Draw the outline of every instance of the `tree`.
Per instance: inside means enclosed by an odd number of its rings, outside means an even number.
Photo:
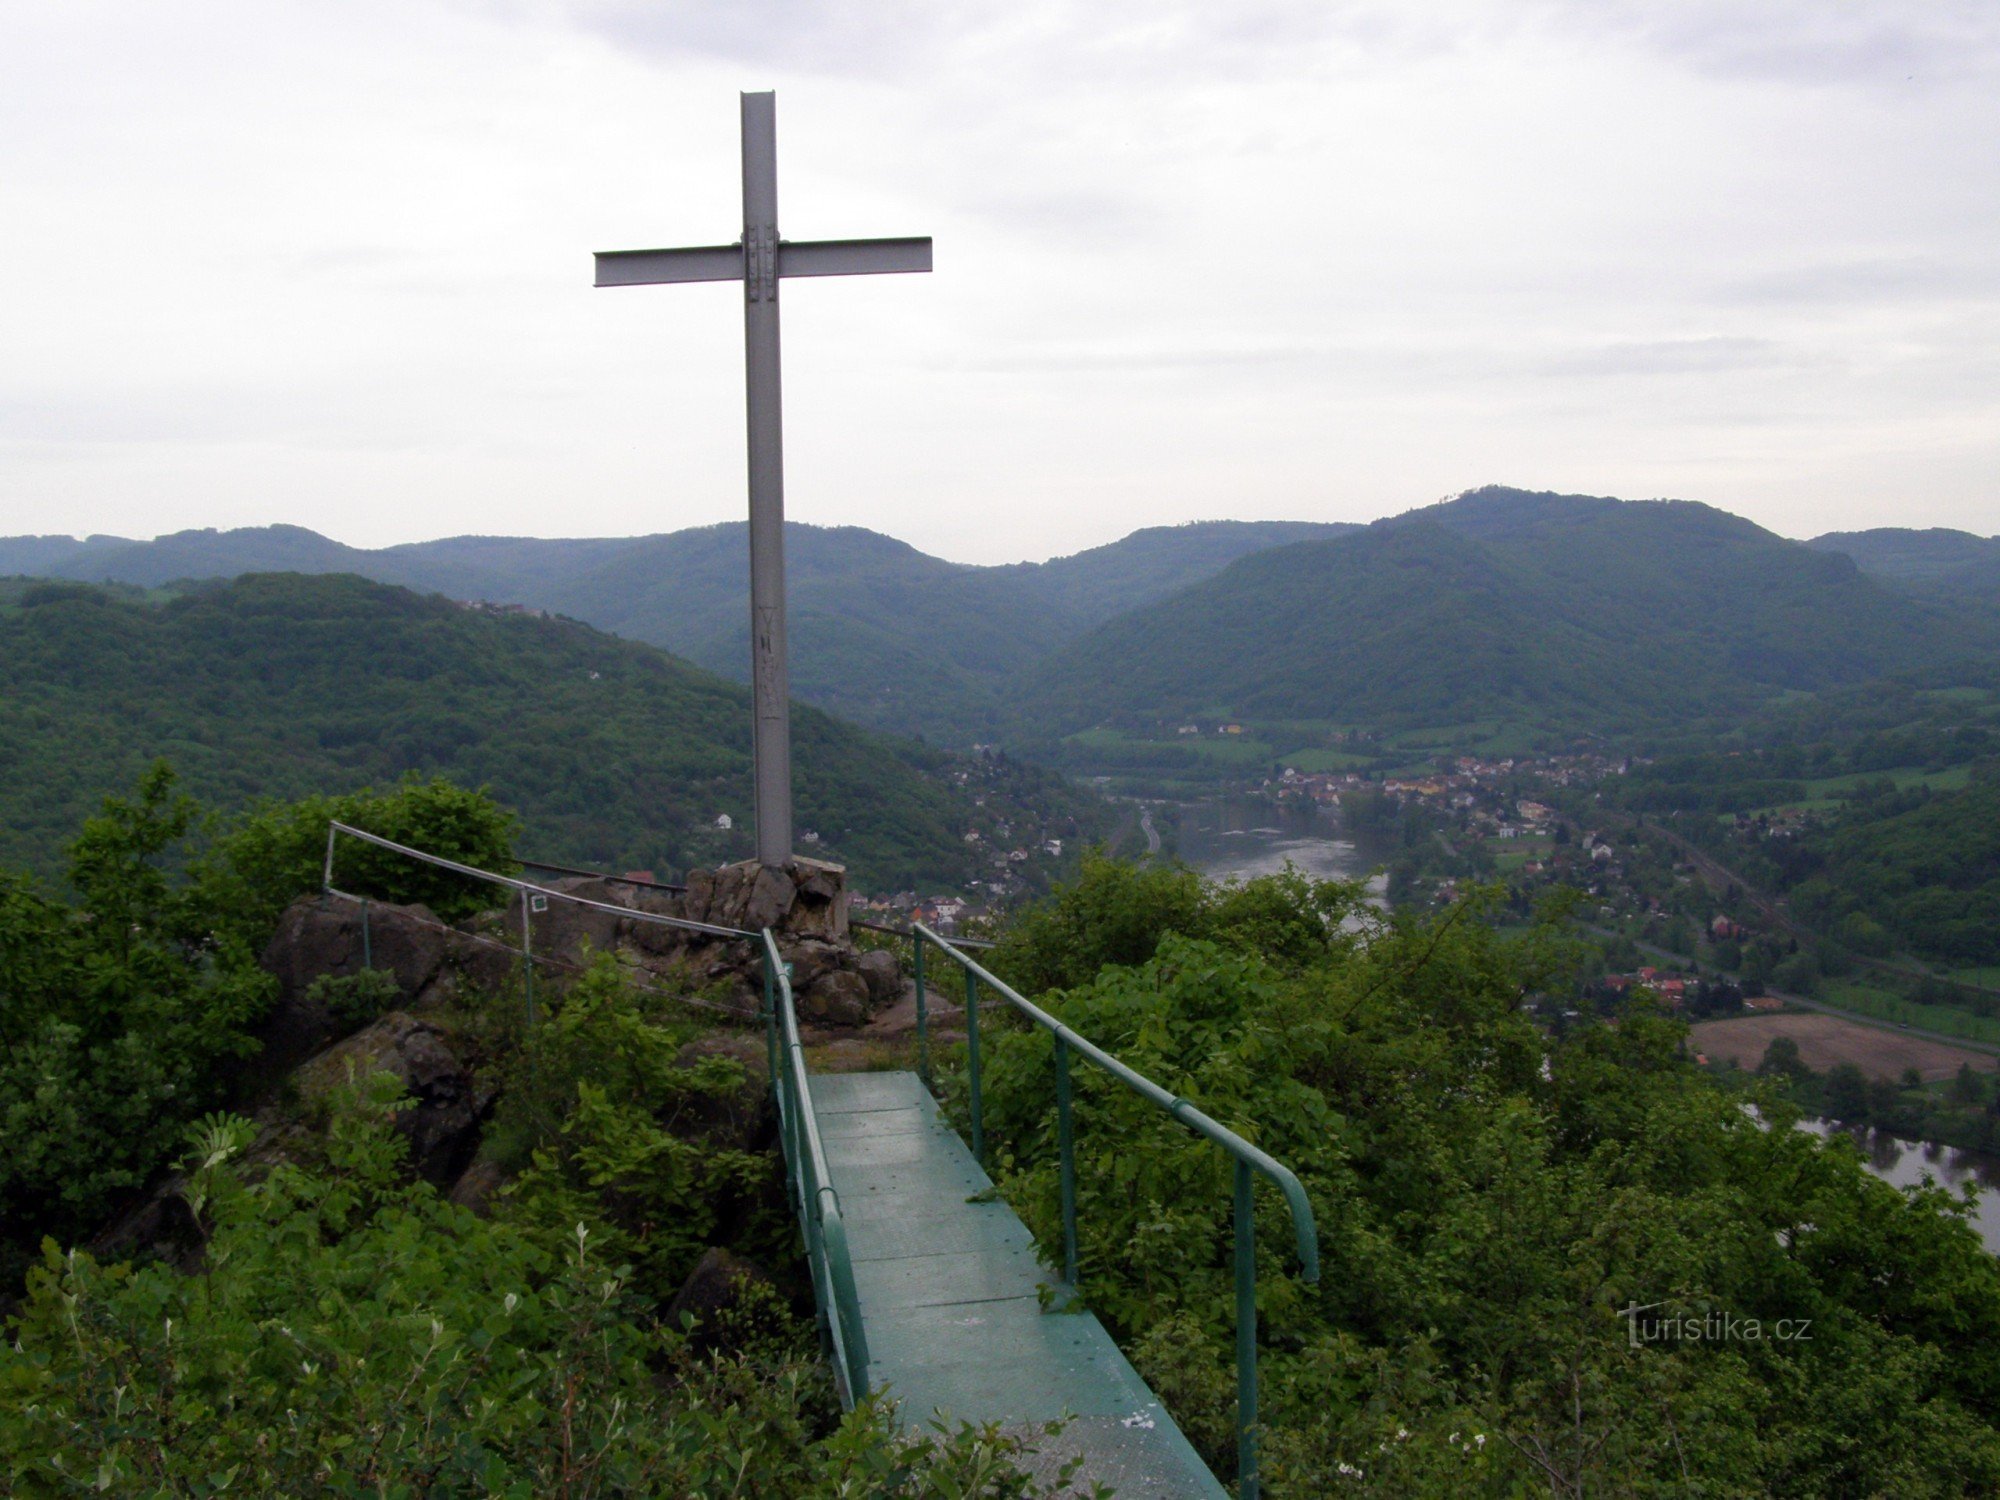
[[[1827,1114],[1846,1123],[1865,1123],[1872,1117],[1869,1081],[1857,1064],[1845,1062],[1835,1066],[1826,1076],[1825,1103]]]
[[[1810,1071],[1803,1062],[1796,1040],[1787,1036],[1778,1036],[1771,1040],[1757,1070],[1760,1075],[1786,1078],[1794,1082],[1810,1075]]]

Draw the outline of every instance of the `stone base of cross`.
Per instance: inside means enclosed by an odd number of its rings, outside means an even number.
[[[786,867],[793,859],[783,539],[783,483],[778,290],[783,278],[931,271],[933,242],[927,237],[791,243],[780,239],[776,223],[775,94],[766,92],[741,95],[743,235],[734,245],[598,253],[595,258],[597,287],[738,279],[744,283],[756,829],[757,858],[764,866]]]

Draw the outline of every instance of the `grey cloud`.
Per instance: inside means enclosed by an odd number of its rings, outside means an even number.
[[[1747,337],[1715,336],[1697,339],[1612,343],[1569,353],[1536,365],[1537,373],[1556,376],[1581,375],[1657,375],[1704,374],[1807,363],[1803,357],[1770,340]]]
[[[951,4],[880,0],[866,5],[813,0],[557,0],[557,13],[614,45],[649,54],[691,53],[750,64],[781,64],[806,71],[883,78],[959,57],[977,64],[1019,49],[1033,54],[1036,80],[1061,85],[1167,76],[1210,80],[1241,78],[1279,67],[1292,72],[1315,53],[1334,48],[1387,60],[1459,49],[1468,28],[1457,19],[1412,16],[1406,8],[1364,0],[1345,4],[1316,0],[1177,0],[1102,0],[1090,5],[1036,4],[1031,0],[980,0]],[[491,10],[519,10],[525,0],[488,0]]]
[[[2000,9],[1986,0],[1853,0],[1841,5],[1820,0],[1689,0],[1664,6],[1656,0],[1559,0],[1555,13],[1581,29],[1624,36],[1697,71],[1716,75],[1813,85],[1933,83],[1986,75],[2000,58]]]
[[[1109,371],[1173,373],[1304,364],[1324,357],[1324,351],[1304,347],[1236,350],[1191,348],[1179,349],[1128,349],[1042,348],[973,358],[936,361],[933,367],[956,372],[991,374],[1049,373],[1053,374]]]
[[[1725,283],[1718,291],[1724,301],[1754,304],[1829,303],[1880,303],[1930,299],[1989,298],[2000,292],[2000,266],[1912,257],[1831,262],[1765,271]]]

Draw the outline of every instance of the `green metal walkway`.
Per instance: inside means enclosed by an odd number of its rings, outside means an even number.
[[[1318,1278],[1317,1230],[1307,1193],[1293,1172],[1235,1132],[1132,1069],[1029,1001],[951,942],[918,924],[913,957],[919,1072],[812,1074],[807,1068],[788,968],[769,929],[763,932],[766,1028],[778,1126],[829,1362],[843,1405],[876,1395],[896,1402],[905,1427],[921,1430],[935,1416],[998,1425],[1032,1443],[1034,1473],[1052,1479],[1072,1457],[1083,1461],[1074,1479],[1137,1500],[1212,1500],[1228,1495],[1095,1318],[1076,1303],[1079,1263],[1072,1057],[1101,1070],[1234,1158],[1237,1500],[1258,1500],[1255,1182],[1260,1176],[1280,1190],[1291,1220],[1303,1280]],[[984,1169],[979,1017],[982,987],[1051,1038],[1062,1221],[1061,1278],[1042,1272],[1029,1231],[996,1194]],[[924,1081],[929,1069],[925,965],[927,948],[964,972],[969,1148],[945,1121]],[[1068,1423],[1053,1439],[1040,1429],[1055,1418]]]
[[[1036,1472],[1051,1476],[1072,1456],[1084,1457],[1079,1479],[1112,1485],[1119,1497],[1224,1497],[1223,1489],[1093,1315],[1043,1310],[1041,1287],[1060,1283],[1040,1267],[1029,1231],[1004,1202],[968,1200],[988,1195],[992,1185],[913,1072],[810,1075],[809,1087],[833,1187],[838,1196],[868,1350],[870,1380],[897,1401],[905,1424],[919,1426],[936,1411],[971,1420],[997,1420],[1037,1442]],[[1060,1438],[1039,1438],[1039,1423],[1066,1415],[1072,1419]]]

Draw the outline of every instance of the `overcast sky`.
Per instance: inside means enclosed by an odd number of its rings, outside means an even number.
[[[937,272],[784,284],[788,512],[795,520],[869,526],[964,562],[1046,558],[1154,524],[1218,517],[1370,520],[1482,483],[1712,502],[1791,536],[1884,524],[2000,530],[2000,7],[1991,0],[1548,0],[1544,3],[616,0],[0,0],[0,532],[154,533],[289,521],[365,546],[454,534],[619,535],[678,529],[743,513],[741,289],[728,284],[593,290],[591,250],[730,242],[740,230],[737,90],[777,89],[781,228],[788,239],[932,233]]]

